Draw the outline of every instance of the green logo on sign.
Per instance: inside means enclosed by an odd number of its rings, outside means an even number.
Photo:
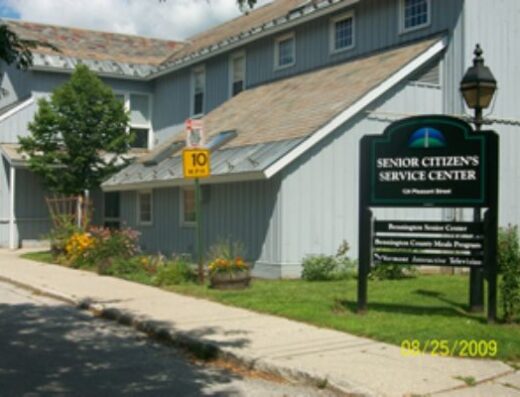
[[[438,130],[433,128],[425,127],[414,132],[410,137],[408,141],[408,146],[411,148],[440,148],[446,146],[446,140],[443,134]]]

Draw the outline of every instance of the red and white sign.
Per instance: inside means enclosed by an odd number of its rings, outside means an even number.
[[[204,147],[205,143],[205,139],[202,120],[198,119],[187,119],[185,123],[186,133],[186,148],[199,148]]]

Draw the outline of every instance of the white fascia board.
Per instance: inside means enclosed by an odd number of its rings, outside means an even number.
[[[19,104],[5,113],[1,115],[0,116],[0,123],[17,113],[22,110],[34,103],[35,100],[33,96],[32,96],[25,101]]]
[[[393,75],[367,93],[360,99],[330,121],[285,155],[264,170],[265,177],[269,179],[282,169],[331,133],[356,115],[367,106],[429,61],[447,47],[447,38],[443,38],[398,71]]]
[[[179,179],[160,181],[147,181],[136,183],[108,185],[109,186],[101,185],[101,187],[104,192],[118,191],[130,191],[146,189],[150,189],[193,185],[193,179],[187,179],[179,178]],[[222,183],[242,182],[260,180],[266,180],[265,175],[260,171],[255,172],[248,172],[225,175],[218,175],[200,179],[200,183],[203,185]]]

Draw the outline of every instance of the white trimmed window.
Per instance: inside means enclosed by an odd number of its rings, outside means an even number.
[[[182,226],[195,226],[196,222],[196,212],[195,191],[193,187],[181,187],[180,190],[180,217]]]
[[[422,28],[430,25],[431,15],[431,0],[400,0],[400,28],[402,33]]]
[[[130,113],[130,119],[128,132],[133,134],[134,138],[130,146],[133,148],[152,149],[154,142],[151,121],[152,102],[150,94],[142,93],[135,93],[116,93],[115,98],[123,102],[125,109]]]
[[[355,33],[355,29],[354,12],[352,11],[331,19],[330,30],[330,49],[332,53],[350,49],[354,47]]]
[[[192,70],[191,81],[191,115],[194,116],[202,115],[204,113],[205,103],[205,87],[206,83],[205,74],[205,69],[203,65]]]
[[[289,67],[295,65],[295,38],[294,33],[290,33],[279,37],[275,39],[274,52],[274,61],[275,69],[279,69]]]
[[[152,191],[140,191],[137,196],[138,222],[139,225],[151,225],[153,222],[153,196]]]
[[[245,89],[246,67],[246,59],[245,52],[240,52],[231,55],[230,60],[230,96],[232,97],[240,93]]]

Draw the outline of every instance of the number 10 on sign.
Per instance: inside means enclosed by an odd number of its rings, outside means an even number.
[[[210,176],[210,155],[209,150],[205,149],[187,149],[183,151],[183,168],[184,178],[204,178]]]

